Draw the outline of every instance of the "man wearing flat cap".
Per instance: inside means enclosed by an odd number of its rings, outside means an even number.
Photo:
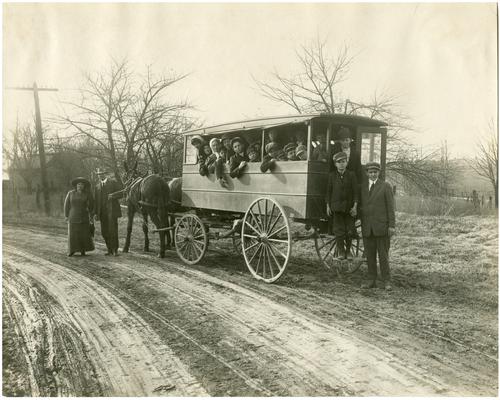
[[[231,145],[234,152],[230,159],[229,166],[230,176],[233,178],[238,178],[243,175],[243,171],[247,164],[249,160],[245,152],[245,142],[240,137],[236,137],[231,140]]]
[[[379,259],[381,280],[383,284],[383,288],[387,290],[392,290],[390,279],[389,258],[390,238],[395,232],[395,212],[393,194],[391,186],[379,178],[380,170],[380,164],[376,162],[370,162],[366,164],[366,169],[368,177],[368,183],[363,183],[361,190],[361,210],[362,231],[366,256],[368,265],[368,282],[362,285],[362,288],[372,288],[376,287],[377,272],[377,253]]]
[[[352,260],[351,249],[352,238],[355,230],[355,218],[357,214],[358,197],[359,199],[357,181],[354,173],[346,169],[347,163],[347,155],[343,152],[339,152],[333,155],[333,161],[336,167],[334,171],[329,174],[326,197],[327,213],[331,219],[330,223],[336,239],[339,259],[345,259]]]
[[[118,255],[119,242],[118,235],[118,220],[122,215],[120,205],[118,199],[123,196],[122,187],[112,176],[110,172],[98,169],[96,173],[99,178],[99,182],[95,188],[95,194],[96,210],[95,215],[96,219],[100,221],[102,236],[106,244],[107,250],[106,255]]]
[[[300,159],[295,155],[296,148],[296,143],[294,142],[290,142],[292,143],[288,143],[283,149],[286,155],[288,161],[296,161]]]

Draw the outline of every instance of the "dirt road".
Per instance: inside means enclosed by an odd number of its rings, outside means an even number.
[[[497,392],[497,357],[489,344],[480,340],[467,341],[468,331],[453,336],[443,331],[443,327],[417,323],[429,310],[416,315],[410,303],[404,305],[404,297],[377,290],[364,292],[345,282],[329,281],[329,292],[323,285],[314,290],[291,284],[265,285],[254,280],[244,271],[237,255],[213,251],[200,266],[188,267],[180,264],[174,252],[169,251],[165,260],[158,260],[152,254],[132,253],[105,258],[102,246],[86,257],[65,257],[65,236],[62,232],[3,225],[3,325],[4,395],[47,396],[233,396],[441,395],[495,396]],[[452,314],[436,316],[456,324]]]

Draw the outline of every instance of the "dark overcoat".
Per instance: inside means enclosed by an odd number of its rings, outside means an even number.
[[[347,170],[346,169],[342,177],[337,170],[329,173],[329,177],[327,187],[326,201],[329,205],[331,210],[334,212],[348,212],[353,206],[355,201],[357,203],[359,198],[357,181],[356,176],[352,171]]]
[[[378,178],[371,194],[369,192],[369,182],[364,182],[361,187],[361,210],[362,232],[364,237],[372,236],[388,236],[388,227],[395,228],[395,211],[393,194],[391,186]]]
[[[108,195],[121,190],[122,186],[115,180],[111,179],[107,179],[103,182],[99,182],[96,186],[95,191],[95,208],[97,217],[99,221],[101,221],[106,218],[116,219],[122,216],[121,209],[118,198],[113,198],[112,200],[108,200]]]

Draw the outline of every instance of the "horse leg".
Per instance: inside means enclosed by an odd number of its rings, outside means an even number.
[[[127,231],[125,244],[122,250],[124,253],[128,253],[130,245],[132,229],[133,225],[133,221],[135,213],[135,209],[131,206],[129,204],[128,208],[127,217],[128,218],[127,223]]]
[[[149,252],[149,245],[148,226],[148,213],[145,211],[143,211],[142,214],[143,220],[142,227],[144,235],[144,246],[143,251],[145,252]]]
[[[159,258],[164,258],[165,256],[165,233],[164,229],[159,231],[160,245],[160,251],[158,255]],[[150,214],[151,219],[155,225],[157,229],[160,229],[164,227],[158,215],[157,211],[156,211]]]

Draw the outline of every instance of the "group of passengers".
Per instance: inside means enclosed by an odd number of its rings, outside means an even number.
[[[212,138],[208,143],[199,135],[192,136],[191,143],[197,150],[197,160],[200,175],[207,176],[210,174],[215,174],[217,180],[222,187],[228,187],[228,183],[224,175],[224,165],[228,165],[229,175],[232,178],[239,178],[243,173],[245,168],[249,162],[261,162],[260,168],[262,172],[273,171],[277,161],[292,161],[307,160],[307,148],[305,144],[305,135],[299,131],[295,132],[293,137],[295,140],[282,146],[279,136],[279,132],[275,129],[271,129],[268,133],[268,143],[264,146],[265,154],[261,161],[261,143],[257,141],[249,144],[243,137],[234,137],[232,138],[228,135],[223,135],[221,139],[217,138]]]

